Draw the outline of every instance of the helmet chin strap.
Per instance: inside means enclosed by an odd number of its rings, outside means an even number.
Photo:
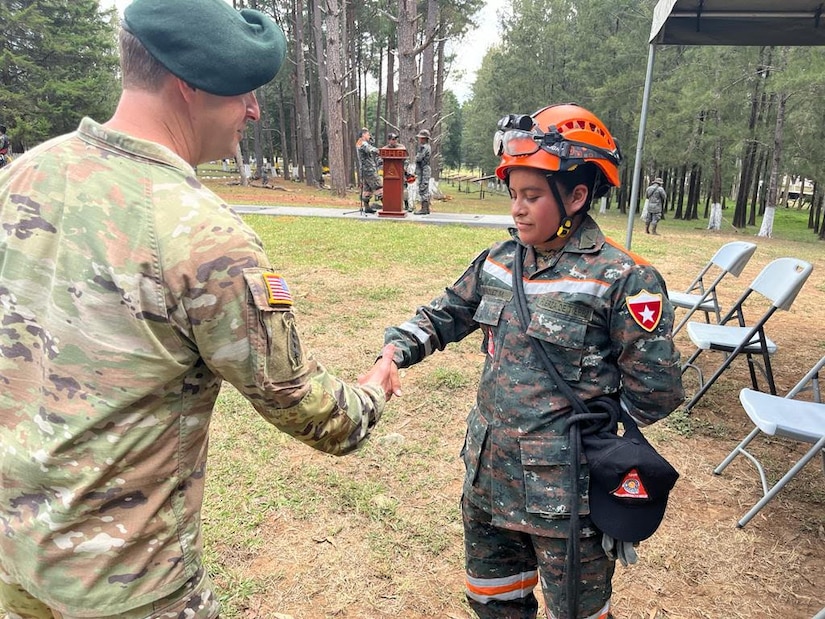
[[[568,236],[572,230],[573,218],[567,215],[566,209],[557,185],[553,180],[551,174],[547,174],[546,178],[551,191],[557,204],[560,216],[560,221],[559,226],[554,234],[549,237],[544,243],[548,243],[558,238],[564,238]]]

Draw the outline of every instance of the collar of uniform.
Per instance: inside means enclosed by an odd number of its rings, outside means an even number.
[[[584,216],[582,223],[570,237],[567,242],[557,253],[567,252],[580,253],[594,253],[600,250],[605,242],[605,238],[597,223],[596,223],[589,214]],[[508,228],[508,232],[513,240],[522,246],[527,246],[519,239],[517,228],[513,226]]]
[[[595,220],[588,214],[584,218],[581,224],[568,242],[564,249],[568,251],[582,253],[594,253],[600,250],[605,242],[605,237]]]
[[[195,170],[191,165],[168,148],[154,142],[138,139],[127,134],[109,129],[88,117],[83,117],[77,131],[78,136],[82,139],[101,147],[119,150],[130,156],[138,157],[180,169],[188,175],[195,175]]]

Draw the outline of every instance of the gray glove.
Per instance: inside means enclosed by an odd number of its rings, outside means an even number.
[[[639,428],[648,427],[651,423],[650,421],[642,419],[639,413],[642,411],[629,402],[624,394],[620,394],[620,403],[621,407],[636,423]]]
[[[635,548],[636,544],[632,542],[626,542],[617,540],[606,534],[603,534],[602,543],[602,547],[609,559],[620,561],[624,567],[636,563],[638,558]]]

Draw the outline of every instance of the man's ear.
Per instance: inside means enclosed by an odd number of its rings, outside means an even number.
[[[197,89],[189,84],[185,81],[175,76],[173,78],[175,87],[182,97],[187,103],[190,103],[197,92]]]

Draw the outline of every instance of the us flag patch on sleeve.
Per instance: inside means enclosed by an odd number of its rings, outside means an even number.
[[[262,275],[267,292],[267,296],[270,306],[293,306],[293,300],[288,286],[283,277],[276,273],[263,273]]]

